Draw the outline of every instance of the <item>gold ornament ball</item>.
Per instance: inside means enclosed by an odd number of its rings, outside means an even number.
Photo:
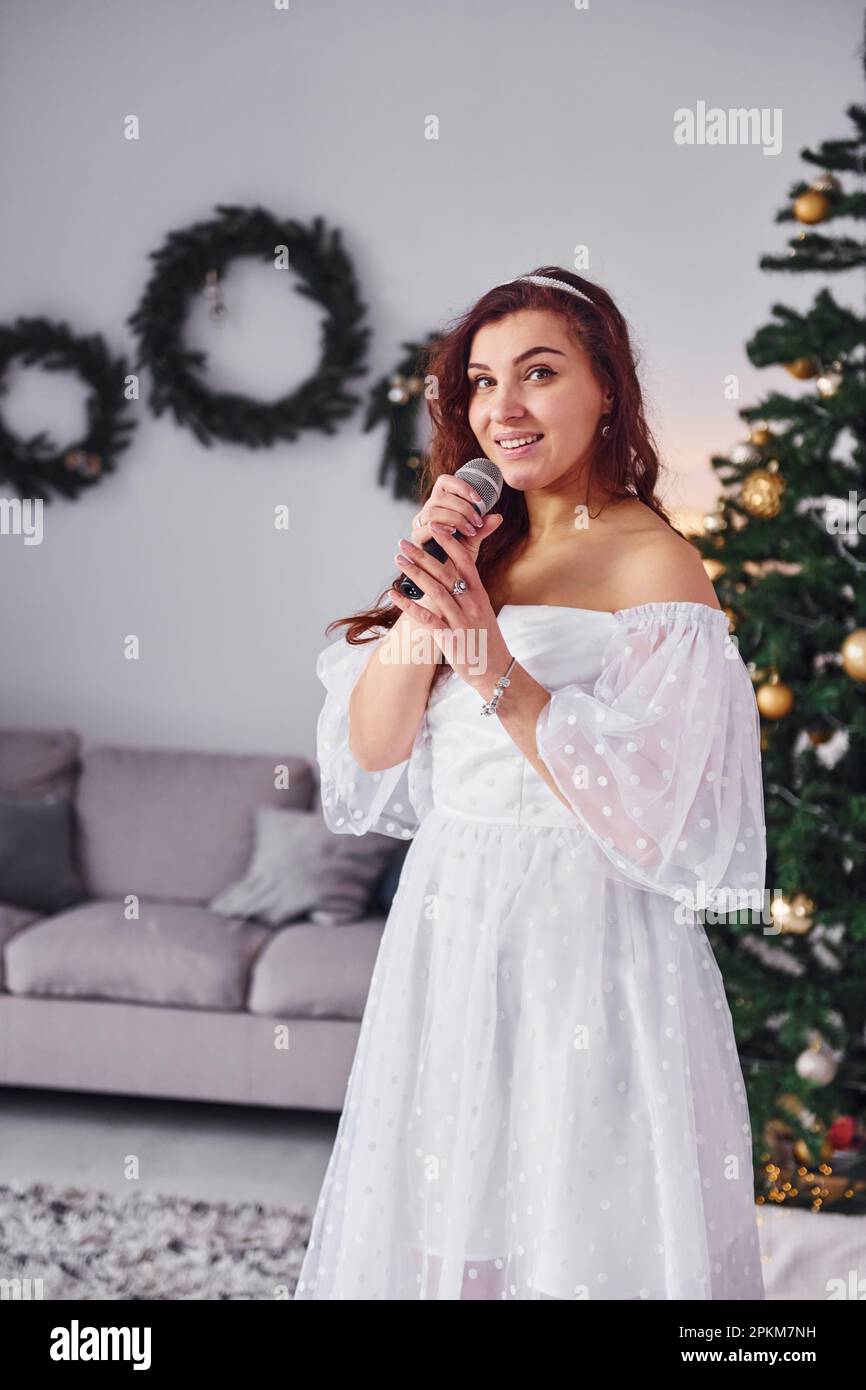
[[[866,629],[857,629],[848,634],[841,646],[841,653],[844,669],[851,678],[859,682],[866,682]]]
[[[797,197],[794,203],[794,214],[797,219],[806,224],[815,224],[826,219],[830,210],[830,200],[825,194],[813,189],[811,189]]]
[[[820,369],[820,365],[814,358],[806,357],[801,357],[790,362],[782,364],[789,373],[797,379],[803,380],[818,376]]]
[[[769,682],[759,687],[756,696],[758,707],[761,715],[768,719],[776,720],[786,717],[794,707],[794,697],[791,688],[779,679],[771,677]]]
[[[778,471],[766,469],[758,469],[747,477],[742,484],[739,499],[744,509],[752,516],[765,519],[770,519],[778,514],[781,504],[781,496],[786,483]]]
[[[766,426],[756,426],[751,429],[750,438],[751,442],[759,447],[765,447],[772,441],[773,437],[771,430]]]

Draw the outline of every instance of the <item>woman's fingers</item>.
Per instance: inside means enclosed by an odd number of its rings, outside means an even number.
[[[464,543],[455,539],[447,527],[441,527],[436,523],[431,523],[431,529],[438,543],[446,553],[450,560],[457,577],[462,578],[469,583],[471,579],[477,577],[477,572],[473,558]],[[448,566],[443,564],[442,568],[447,570]],[[455,582],[453,575],[449,583]]]
[[[431,492],[431,500],[440,501],[438,494],[449,494],[465,500],[471,505],[475,503],[479,508],[482,504],[480,496],[472,486],[464,480],[453,475],[444,474],[437,479]]]
[[[436,479],[428,499],[422,508],[424,526],[418,529],[424,531],[432,520],[439,521],[466,535],[474,534],[474,524],[480,520],[481,497],[467,481],[453,475],[444,474]],[[413,531],[413,539],[417,539],[417,533]]]
[[[405,540],[401,540],[399,553],[395,556],[395,562],[410,578],[414,578],[433,608],[452,626],[460,626],[465,617],[456,603],[453,589],[457,580],[462,578],[470,588],[478,575],[470,556],[458,553],[464,549],[464,543],[453,540],[447,527],[433,534],[449,555],[447,562],[438,560],[419,547]]]
[[[437,585],[441,587],[447,584],[449,588],[458,576],[452,573],[452,567],[449,563],[439,561],[421,547],[405,539],[401,539],[399,549],[394,558],[399,567],[411,577],[417,576],[423,571],[425,578],[422,586],[426,592]]]
[[[435,521],[447,526],[452,530],[458,530],[461,534],[470,538],[476,534],[477,526],[481,519],[471,506],[467,505],[464,510],[457,510],[449,506],[428,503],[423,510],[425,514],[420,528],[413,528],[412,537],[417,543],[420,534],[422,544],[425,539],[430,539],[429,530],[430,524]]]

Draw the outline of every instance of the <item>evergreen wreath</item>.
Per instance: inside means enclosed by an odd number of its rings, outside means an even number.
[[[334,434],[335,422],[351,414],[360,399],[344,390],[347,378],[363,374],[370,329],[361,325],[367,308],[360,299],[357,281],[337,228],[328,233],[320,216],[308,228],[293,220],[280,221],[263,208],[216,205],[217,218],[169,234],[162,247],[150,255],[157,265],[140,303],[128,321],[139,339],[138,367],[147,366],[152,375],[151,407],[157,416],[169,407],[180,425],[189,426],[201,442],[209,448],[214,437],[255,448],[282,440],[294,440],[303,428]],[[293,392],[268,403],[234,393],[210,391],[195,369],[206,367],[206,354],[184,347],[181,334],[193,296],[205,292],[218,316],[224,313],[216,286],[227,265],[236,257],[250,255],[272,264],[279,248],[287,247],[289,267],[301,278],[296,292],[320,304],[328,314],[322,329],[321,355],[316,371]]]
[[[425,460],[423,452],[416,445],[419,412],[424,392],[424,378],[417,372],[425,350],[441,335],[432,332],[423,343],[403,342],[404,354],[392,373],[378,381],[372,390],[363,428],[365,433],[384,422],[389,426],[379,470],[378,482],[384,486],[389,476],[393,475],[393,496],[398,499],[418,500],[419,472]]]
[[[20,357],[28,366],[37,363],[48,370],[76,372],[91,390],[87,403],[87,428],[84,437],[60,448],[43,430],[25,440],[10,431],[0,415],[0,481],[9,482],[22,498],[37,498],[45,502],[52,501],[51,490],[75,501],[82,490],[96,485],[105,473],[114,471],[116,458],[128,445],[137,423],[126,414],[131,404],[125,394],[127,364],[122,357],[112,358],[101,335],[76,336],[65,322],[51,321],[44,317],[18,317],[12,325],[0,325],[0,392],[9,389],[5,373],[12,359]]]

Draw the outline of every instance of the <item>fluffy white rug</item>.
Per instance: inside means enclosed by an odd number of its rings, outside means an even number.
[[[31,1298],[99,1300],[154,1299],[177,1300],[271,1300],[292,1298],[312,1219],[307,1209],[287,1209],[252,1203],[207,1202],[160,1194],[132,1193],[127,1197],[37,1182],[0,1184],[0,1266],[6,1279],[31,1279]]]

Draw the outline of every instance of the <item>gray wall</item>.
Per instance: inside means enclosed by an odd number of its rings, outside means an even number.
[[[569,265],[576,244],[590,247],[589,273],[615,294],[641,346],[653,428],[676,478],[667,502],[701,507],[716,496],[708,459],[743,436],[736,405],[722,394],[725,374],[740,373],[742,405],[791,378],[750,368],[742,347],[775,300],[807,305],[820,281],[762,274],[756,261],[790,234],[772,220],[802,170],[800,147],[849,130],[843,108],[863,96],[859,57],[863,0],[832,0],[822,5],[593,1],[585,11],[555,0],[413,0],[291,0],[287,12],[254,0],[7,0],[0,21],[0,125],[5,189],[0,279],[3,322],[21,313],[63,318],[131,355],[130,314],[148,274],[148,255],[170,230],[209,215],[216,202],[259,203],[304,221],[319,213],[342,228],[372,314],[373,344],[367,386],[396,360],[403,340],[423,335],[491,285],[547,260]],[[413,511],[375,483],[381,439],[360,432],[361,410],[332,439],[314,434],[269,450],[200,446],[190,433],[148,412],[144,389],[138,432],[117,473],[81,501],[46,506],[41,546],[0,535],[2,724],[73,724],[88,740],[312,753],[321,692],[313,667],[328,620],[373,600],[393,571],[392,555]],[[231,321],[217,328],[199,313],[189,335],[211,353],[213,381],[269,396],[302,379],[316,360],[318,312],[292,292],[273,294],[272,270],[236,266]],[[674,109],[698,104],[782,109],[784,142],[776,156],[755,145],[677,147],[672,139]],[[13,428],[72,437],[83,406],[80,386],[31,369],[14,373],[3,411]],[[141,140],[125,141],[122,121],[131,112],[141,118]],[[272,529],[275,504],[291,507],[289,534]],[[124,660],[123,638],[139,635],[141,660]],[[439,117],[439,141],[425,140],[424,119]],[[852,303],[854,286],[833,291]]]

